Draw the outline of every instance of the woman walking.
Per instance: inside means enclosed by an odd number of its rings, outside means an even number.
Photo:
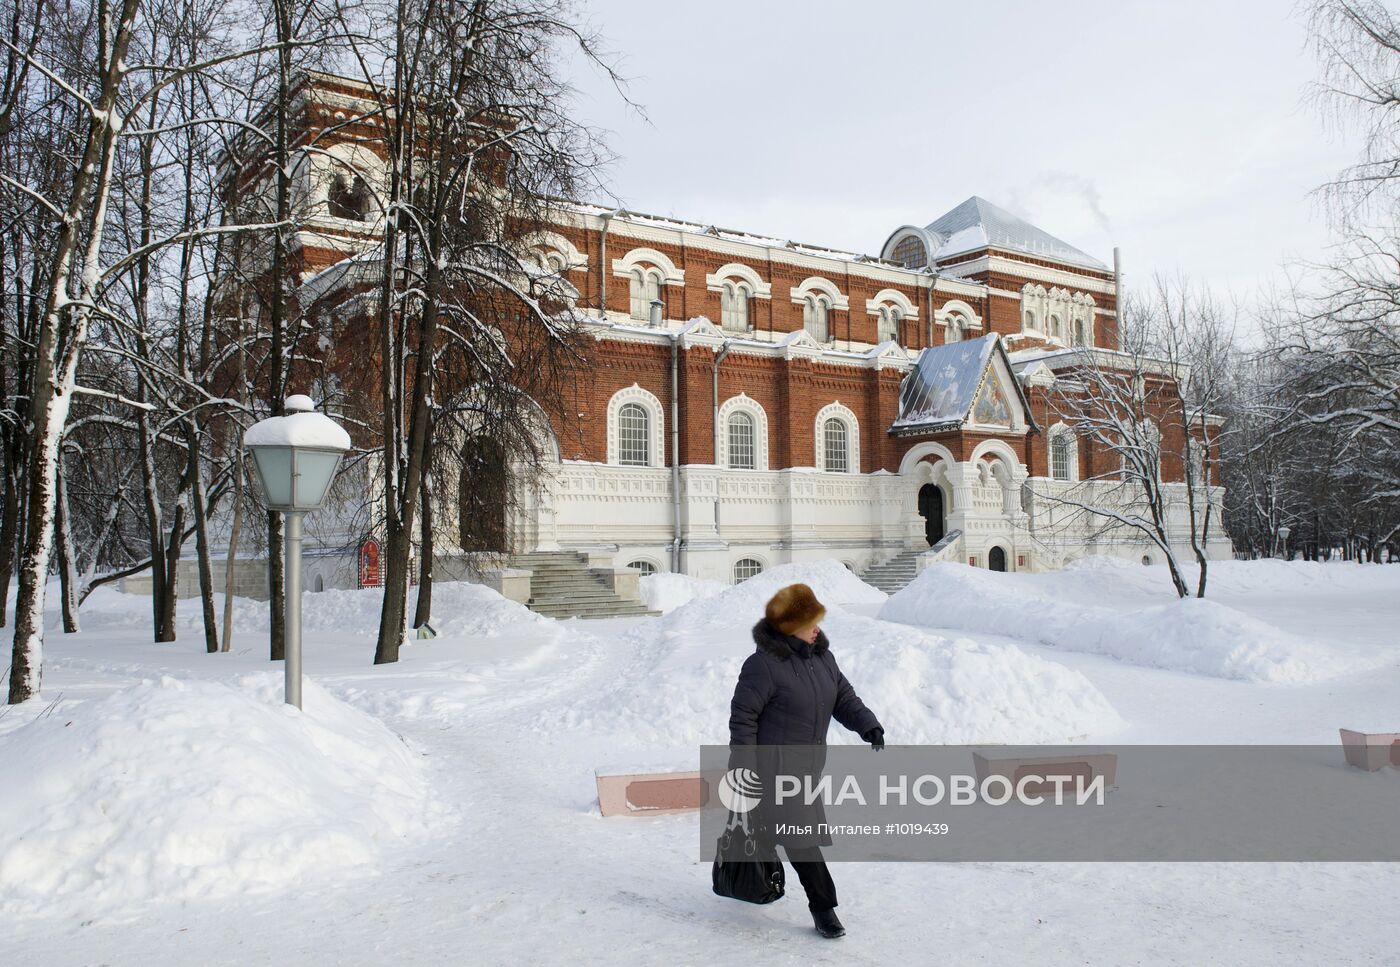
[[[767,604],[764,618],[752,629],[757,650],[743,664],[731,705],[730,746],[825,746],[827,731],[832,718],[880,751],[884,746],[884,731],[875,715],[865,706],[839,668],[820,625],[827,612],[808,585],[798,583],[781,589]],[[784,816],[796,826],[813,829],[813,833],[773,835],[774,844],[782,846],[805,891],[817,931],[825,938],[839,938],[846,932],[834,909],[838,905],[835,886],[819,848],[832,843],[829,834],[816,832],[824,821],[817,803],[814,823],[801,816]],[[820,770],[822,755],[814,764]]]

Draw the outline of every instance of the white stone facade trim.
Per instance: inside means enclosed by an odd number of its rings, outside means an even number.
[[[684,272],[675,266],[670,258],[655,249],[640,247],[631,250],[621,257],[612,260],[612,271],[614,276],[629,278],[634,270],[653,267],[661,271],[663,285],[684,286]]]
[[[847,434],[847,451],[848,473],[860,474],[860,449],[859,422],[855,413],[839,401],[833,401],[820,409],[816,415],[814,423],[815,466],[819,470],[827,473],[825,447],[825,425],[828,420],[834,418],[846,424]]]
[[[768,452],[768,418],[762,406],[755,400],[741,392],[725,401],[719,408],[719,436],[720,450],[717,463],[727,469],[736,469],[729,466],[729,417],[736,413],[744,413],[752,418],[754,426],[755,465],[752,469],[758,471],[765,471],[769,469]]]
[[[621,408],[628,403],[639,403],[648,413],[648,467],[658,468],[666,466],[664,445],[665,441],[664,409],[659,399],[649,391],[635,384],[617,391],[609,400],[606,413],[607,427],[607,463],[620,466],[619,441],[619,417]]]

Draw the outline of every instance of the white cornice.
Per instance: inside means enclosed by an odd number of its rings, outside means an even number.
[[[682,348],[706,347],[714,351],[727,344],[731,353],[761,357],[789,359],[804,358],[816,363],[864,369],[896,369],[905,372],[913,366],[915,357],[893,342],[861,349],[839,350],[818,343],[804,330],[787,333],[775,333],[775,341],[736,337],[725,333],[707,319],[699,317],[683,326],[672,324],[655,329],[630,323],[608,323],[590,319],[582,324],[583,330],[599,341],[608,340],[628,343],[667,346],[676,335]]]
[[[993,254],[939,269],[941,274],[959,278],[986,272],[998,272],[1022,278],[1053,283],[1089,292],[1112,294],[1114,290],[1112,282],[1057,269],[1011,259]],[[1001,295],[1004,290],[991,290]]]
[[[790,249],[783,246],[743,241],[628,219],[626,215],[618,215],[609,222],[609,239],[622,235],[637,241],[659,243],[688,248],[694,248],[729,257],[738,262],[769,261],[811,270],[813,274],[850,274],[872,282],[926,288],[930,277],[925,271],[861,261],[855,256],[821,255]],[[553,215],[557,222],[590,231],[602,231],[604,217],[590,213],[561,208]],[[985,286],[939,275],[936,280],[935,291],[977,298],[984,296]]]

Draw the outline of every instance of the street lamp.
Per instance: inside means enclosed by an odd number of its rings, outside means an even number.
[[[1281,559],[1287,559],[1287,540],[1291,530],[1287,525],[1282,525],[1278,527],[1278,535],[1280,547],[1279,550],[1279,555]]]
[[[314,402],[306,395],[292,395],[283,402],[286,415],[261,420],[246,431],[244,441],[251,454],[268,510],[283,512],[286,525],[285,613],[285,703],[301,708],[301,560],[302,516],[321,507],[345,452],[351,447],[350,437],[342,427],[324,415],[314,412]]]

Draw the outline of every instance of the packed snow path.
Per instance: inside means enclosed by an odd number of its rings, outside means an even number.
[[[40,914],[7,915],[0,962],[40,964],[497,963],[771,963],[1154,964],[1386,963],[1394,953],[1385,918],[1353,915],[1400,885],[1390,865],[962,864],[842,864],[833,868],[849,935],[837,943],[813,934],[799,891],[771,907],[752,907],[711,896],[708,865],[696,861],[694,817],[604,820],[597,814],[592,782],[595,765],[645,755],[647,742],[629,745],[610,723],[582,713],[567,727],[560,710],[589,710],[646,667],[677,675],[693,646],[734,647],[731,626],[670,628],[684,639],[665,661],[654,660],[662,619],[551,623],[502,613],[486,625],[464,622],[462,635],[415,644],[396,667],[371,667],[369,633],[342,601],[339,630],[328,620],[307,633],[307,674],[331,694],[382,720],[418,756],[435,801],[449,811],[429,834],[385,853],[381,869],[322,877],[311,869],[297,889],[189,902],[136,896],[98,908],[56,902]],[[1285,685],[1234,680],[1140,666],[1106,657],[978,634],[981,646],[1012,648],[1083,675],[1126,721],[1090,741],[1335,742],[1336,726],[1400,728],[1400,655],[1320,684]],[[160,675],[227,682],[268,670],[259,633],[244,632],[230,655],[204,656],[193,636],[174,645],[150,645],[142,628],[123,617],[124,600],[94,598],[83,636],[51,636],[42,701],[0,716],[0,742],[55,701],[50,717]],[[1334,638],[1338,625],[1356,650],[1385,650],[1400,613],[1400,568],[1390,593],[1355,594],[1355,584],[1316,585],[1311,609],[1295,587],[1275,592],[1297,603],[1288,628],[1294,635]],[[881,607],[868,601],[847,606],[851,630]],[[834,650],[858,651],[861,643],[833,637]],[[0,795],[25,796],[27,790],[8,787],[0,773]]]

